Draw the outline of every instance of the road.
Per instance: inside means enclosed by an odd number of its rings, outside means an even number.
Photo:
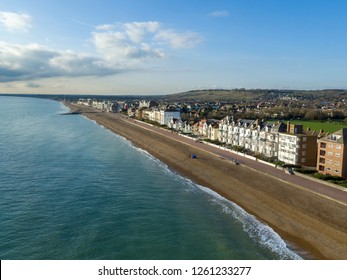
[[[315,181],[311,179],[285,173],[282,169],[277,169],[273,167],[239,155],[204,143],[197,142],[194,140],[161,128],[154,126],[129,118],[121,114],[108,113],[112,118],[119,119],[153,132],[170,138],[193,147],[226,159],[239,162],[243,166],[253,169],[255,171],[261,172],[291,184],[294,187],[306,190],[307,191],[312,192],[318,195],[342,204],[347,205],[347,190],[337,188]]]

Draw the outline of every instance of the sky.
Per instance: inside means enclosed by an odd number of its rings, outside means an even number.
[[[0,0],[0,93],[83,94],[138,95],[167,94],[199,89],[268,88],[275,89],[347,89],[347,0],[225,0],[77,0]]]

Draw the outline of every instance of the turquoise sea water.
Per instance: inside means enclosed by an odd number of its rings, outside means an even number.
[[[173,172],[162,163],[145,152],[132,146],[129,142],[80,115],[59,115],[68,111],[60,102],[30,98],[0,97],[0,259],[300,259],[271,228],[259,222],[239,207],[206,188],[197,185]]]

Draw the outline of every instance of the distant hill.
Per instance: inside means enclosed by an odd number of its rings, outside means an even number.
[[[263,100],[271,100],[286,96],[297,97],[295,98],[306,100],[320,100],[331,101],[335,99],[343,99],[347,100],[347,90],[334,90],[336,89],[328,90],[289,90],[267,89],[234,89],[230,90],[220,89],[209,89],[205,90],[195,90],[172,94],[164,96],[160,96],[160,99],[167,101],[177,101],[184,102],[182,101],[209,102],[233,102],[237,101],[242,102]]]
[[[186,92],[171,94],[164,97],[163,98],[168,101],[193,101],[208,102],[215,101],[213,102],[224,101],[247,101],[251,100],[255,98],[259,98],[263,96],[263,92],[259,92],[241,89],[233,90],[215,89],[217,90],[206,89],[208,90],[194,90]]]
[[[129,101],[145,99],[148,100],[172,102],[247,102],[268,101],[286,97],[294,97],[300,100],[316,101],[323,102],[347,100],[347,90],[332,89],[320,90],[290,90],[268,89],[241,89],[216,89],[194,90],[166,95],[95,95],[54,94],[0,94],[0,96],[12,96],[31,97],[52,99],[57,100],[61,100],[65,99],[70,100],[77,100],[81,98],[91,98],[101,100],[124,100]]]

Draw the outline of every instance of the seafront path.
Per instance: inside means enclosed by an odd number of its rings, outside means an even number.
[[[197,158],[199,156],[198,151],[202,150],[231,161],[237,161],[243,166],[258,172],[264,173],[279,180],[289,183],[294,187],[302,189],[342,204],[347,205],[347,189],[343,189],[338,187],[334,187],[304,177],[288,174],[284,172],[284,170],[244,157],[230,151],[223,150],[217,147],[212,146],[202,142],[197,142],[194,140],[172,132],[171,131],[154,126],[129,118],[128,117],[118,113],[104,113],[115,119],[122,120],[150,131],[170,138],[193,147],[197,150]]]

